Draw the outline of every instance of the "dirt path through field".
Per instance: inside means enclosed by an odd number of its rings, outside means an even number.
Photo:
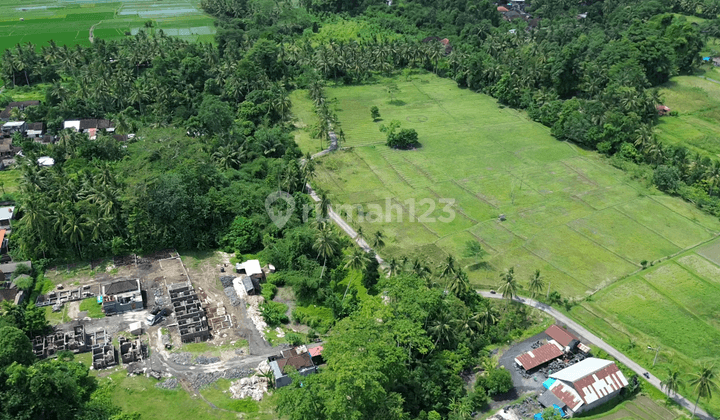
[[[94,30],[96,26],[102,23],[102,21],[100,21],[92,26],[89,31],[89,40],[92,44],[94,41]]]

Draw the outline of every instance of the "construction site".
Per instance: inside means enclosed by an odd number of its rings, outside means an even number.
[[[170,295],[170,300],[174,310],[181,341],[183,343],[195,343],[208,340],[210,336],[210,332],[205,312],[201,305],[197,295],[190,282],[179,284],[173,284],[168,286],[168,290]]]

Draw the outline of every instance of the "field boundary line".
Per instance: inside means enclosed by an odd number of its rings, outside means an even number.
[[[651,227],[637,220],[622,210],[622,209],[618,208],[619,204],[611,207],[629,219],[659,236],[677,247],[682,251],[685,249],[682,245],[677,244],[671,240],[655,230]],[[636,201],[636,199],[631,201]]]
[[[580,176],[583,179],[598,188],[600,188],[600,185],[596,182],[587,177],[587,175],[576,169],[567,164],[564,159],[559,161],[561,162],[560,163],[568,169],[573,172]],[[574,157],[571,159],[575,159],[578,157]],[[581,160],[585,160],[581,157],[580,158]]]
[[[444,182],[439,180],[435,179],[426,171],[413,162],[409,160],[404,156],[405,155],[401,156],[403,160],[414,167],[421,173],[429,180],[434,184],[437,183],[442,182]]]
[[[457,179],[452,179],[451,182],[452,182],[462,190],[469,194],[470,196],[475,197],[486,203],[492,207],[493,208],[497,210],[500,209],[495,205],[489,201],[488,201],[484,195],[478,193],[474,193],[469,190],[465,187],[460,184]],[[484,177],[479,177],[482,178]]]
[[[488,249],[492,250],[495,254],[496,255],[500,255],[500,251],[499,251],[490,245],[478,235],[471,231],[472,227],[470,228],[463,230],[475,238],[480,242],[484,244]],[[474,227],[478,225],[473,226]]]
[[[651,200],[683,218],[703,228],[710,233],[715,237],[720,236],[720,231],[711,230],[711,229],[696,221],[682,214],[677,212],[656,199],[654,195],[647,195]]]
[[[564,274],[574,281],[585,287],[586,290],[592,290],[589,286],[573,276],[563,269],[557,266],[552,262],[548,260],[529,248],[524,244],[518,248],[523,248],[527,251],[541,260],[545,262],[560,272]]]
[[[445,109],[439,101],[429,94],[423,90],[415,83],[415,79],[412,79],[410,82],[421,94],[427,97],[430,101],[434,103],[445,113],[450,116],[453,120],[458,121],[456,117],[446,109]]]
[[[356,158],[363,162],[368,169],[374,174],[376,178],[378,178],[382,185],[390,192],[388,184],[386,184],[384,180],[379,176],[377,172],[375,172],[373,168],[368,164],[366,160],[359,155],[353,150],[352,153]]]
[[[633,262],[632,261],[616,252],[609,249],[605,246],[598,242],[594,239],[576,229],[569,224],[573,222],[579,220],[583,220],[584,218],[576,219],[572,221],[565,224],[568,228],[589,240],[594,243],[598,246],[607,251],[636,267],[639,265]]]
[[[637,276],[651,288],[663,297],[681,309],[693,318],[697,319],[699,321],[704,325],[713,330],[717,330],[717,327],[709,324],[698,315],[688,309],[685,305],[678,302],[670,296],[663,290],[654,285],[643,276]],[[677,264],[681,269],[684,269],[682,267]]]
[[[453,207],[456,211],[466,218],[471,221],[476,225],[480,223],[480,221],[470,216],[461,209],[459,205],[456,205],[456,207]],[[435,197],[439,199],[444,198],[436,192],[432,187],[427,187],[427,190],[431,192]]]
[[[409,182],[394,166],[387,158],[385,155],[381,153],[380,155],[395,173],[410,187],[414,190],[416,190],[416,187]]]
[[[698,273],[676,260],[669,261],[673,263],[681,269],[687,272],[693,277],[697,279],[699,282],[708,286],[720,295],[720,285],[716,283],[710,282]]]

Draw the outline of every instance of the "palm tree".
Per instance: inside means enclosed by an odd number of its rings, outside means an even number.
[[[318,252],[318,257],[323,257],[323,267],[321,273],[321,278],[323,277],[326,265],[327,259],[333,256],[337,253],[338,245],[337,241],[329,225],[323,224],[316,234],[316,239],[312,248]]]
[[[431,274],[431,270],[417,258],[413,261],[412,268],[412,272],[417,276],[421,278],[426,278]]]
[[[662,387],[667,391],[669,395],[677,394],[678,389],[683,385],[683,381],[680,376],[680,372],[676,369],[674,370],[670,370],[666,379],[661,382]]]
[[[544,287],[544,281],[542,277],[539,269],[536,269],[533,275],[531,276],[529,284],[529,289],[533,298],[540,292],[541,292]]]
[[[451,319],[447,311],[441,311],[436,319],[431,324],[428,330],[436,339],[434,346],[435,348],[440,343],[449,343],[455,338],[455,330],[454,323]]]
[[[370,262],[370,259],[367,253],[363,249],[356,247],[351,254],[346,256],[346,263],[344,268],[348,269],[356,270],[364,272],[367,266]],[[351,283],[349,279],[348,283],[342,299],[343,303]]]
[[[463,318],[457,321],[456,324],[457,329],[464,332],[469,336],[473,336],[478,333],[479,333],[482,328],[482,325],[480,321],[480,314],[478,313],[476,314],[468,314]]]
[[[508,303],[517,296],[517,292],[518,286],[516,281],[514,277],[514,267],[509,267],[505,272],[500,275],[501,281],[500,285],[498,289],[504,299],[508,299]]]
[[[322,193],[320,203],[320,215],[322,220],[326,220],[328,217],[330,203],[329,198],[328,198],[326,193]]]
[[[467,274],[461,270],[457,270],[454,276],[450,278],[448,285],[448,290],[454,294],[455,296],[459,298],[466,295],[470,289]]]
[[[690,380],[690,384],[697,396],[694,410],[693,411],[693,418],[695,417],[695,413],[700,398],[712,398],[712,391],[717,389],[718,385],[716,381],[716,373],[713,364],[701,366],[698,372],[692,374],[692,379]]]
[[[356,242],[365,241],[365,238],[362,226],[359,226],[356,231],[356,235],[355,240],[358,241]]]
[[[388,266],[385,268],[385,272],[388,277],[391,277],[398,274],[400,270],[400,266],[395,258],[393,258],[388,262]]]
[[[381,231],[377,230],[373,235],[372,240],[372,246],[375,248],[380,248],[384,247],[385,243],[384,240],[384,236]]]
[[[484,330],[485,330],[496,323],[498,319],[497,318],[496,313],[492,306],[489,302],[486,302],[482,310],[478,313],[479,317],[479,321],[480,321],[482,325]]]
[[[443,278],[448,277],[454,275],[456,270],[455,265],[455,260],[453,256],[449,254],[446,258],[445,262],[442,267],[440,274],[440,277]]]

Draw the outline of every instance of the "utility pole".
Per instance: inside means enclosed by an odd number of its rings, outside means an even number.
[[[648,345],[647,348],[650,350],[654,350],[655,352],[654,360],[653,363],[653,367],[655,366],[660,349],[660,346],[659,346],[656,348],[654,348]]]
[[[549,299],[550,287],[550,281],[548,281],[548,287],[546,299]]]

